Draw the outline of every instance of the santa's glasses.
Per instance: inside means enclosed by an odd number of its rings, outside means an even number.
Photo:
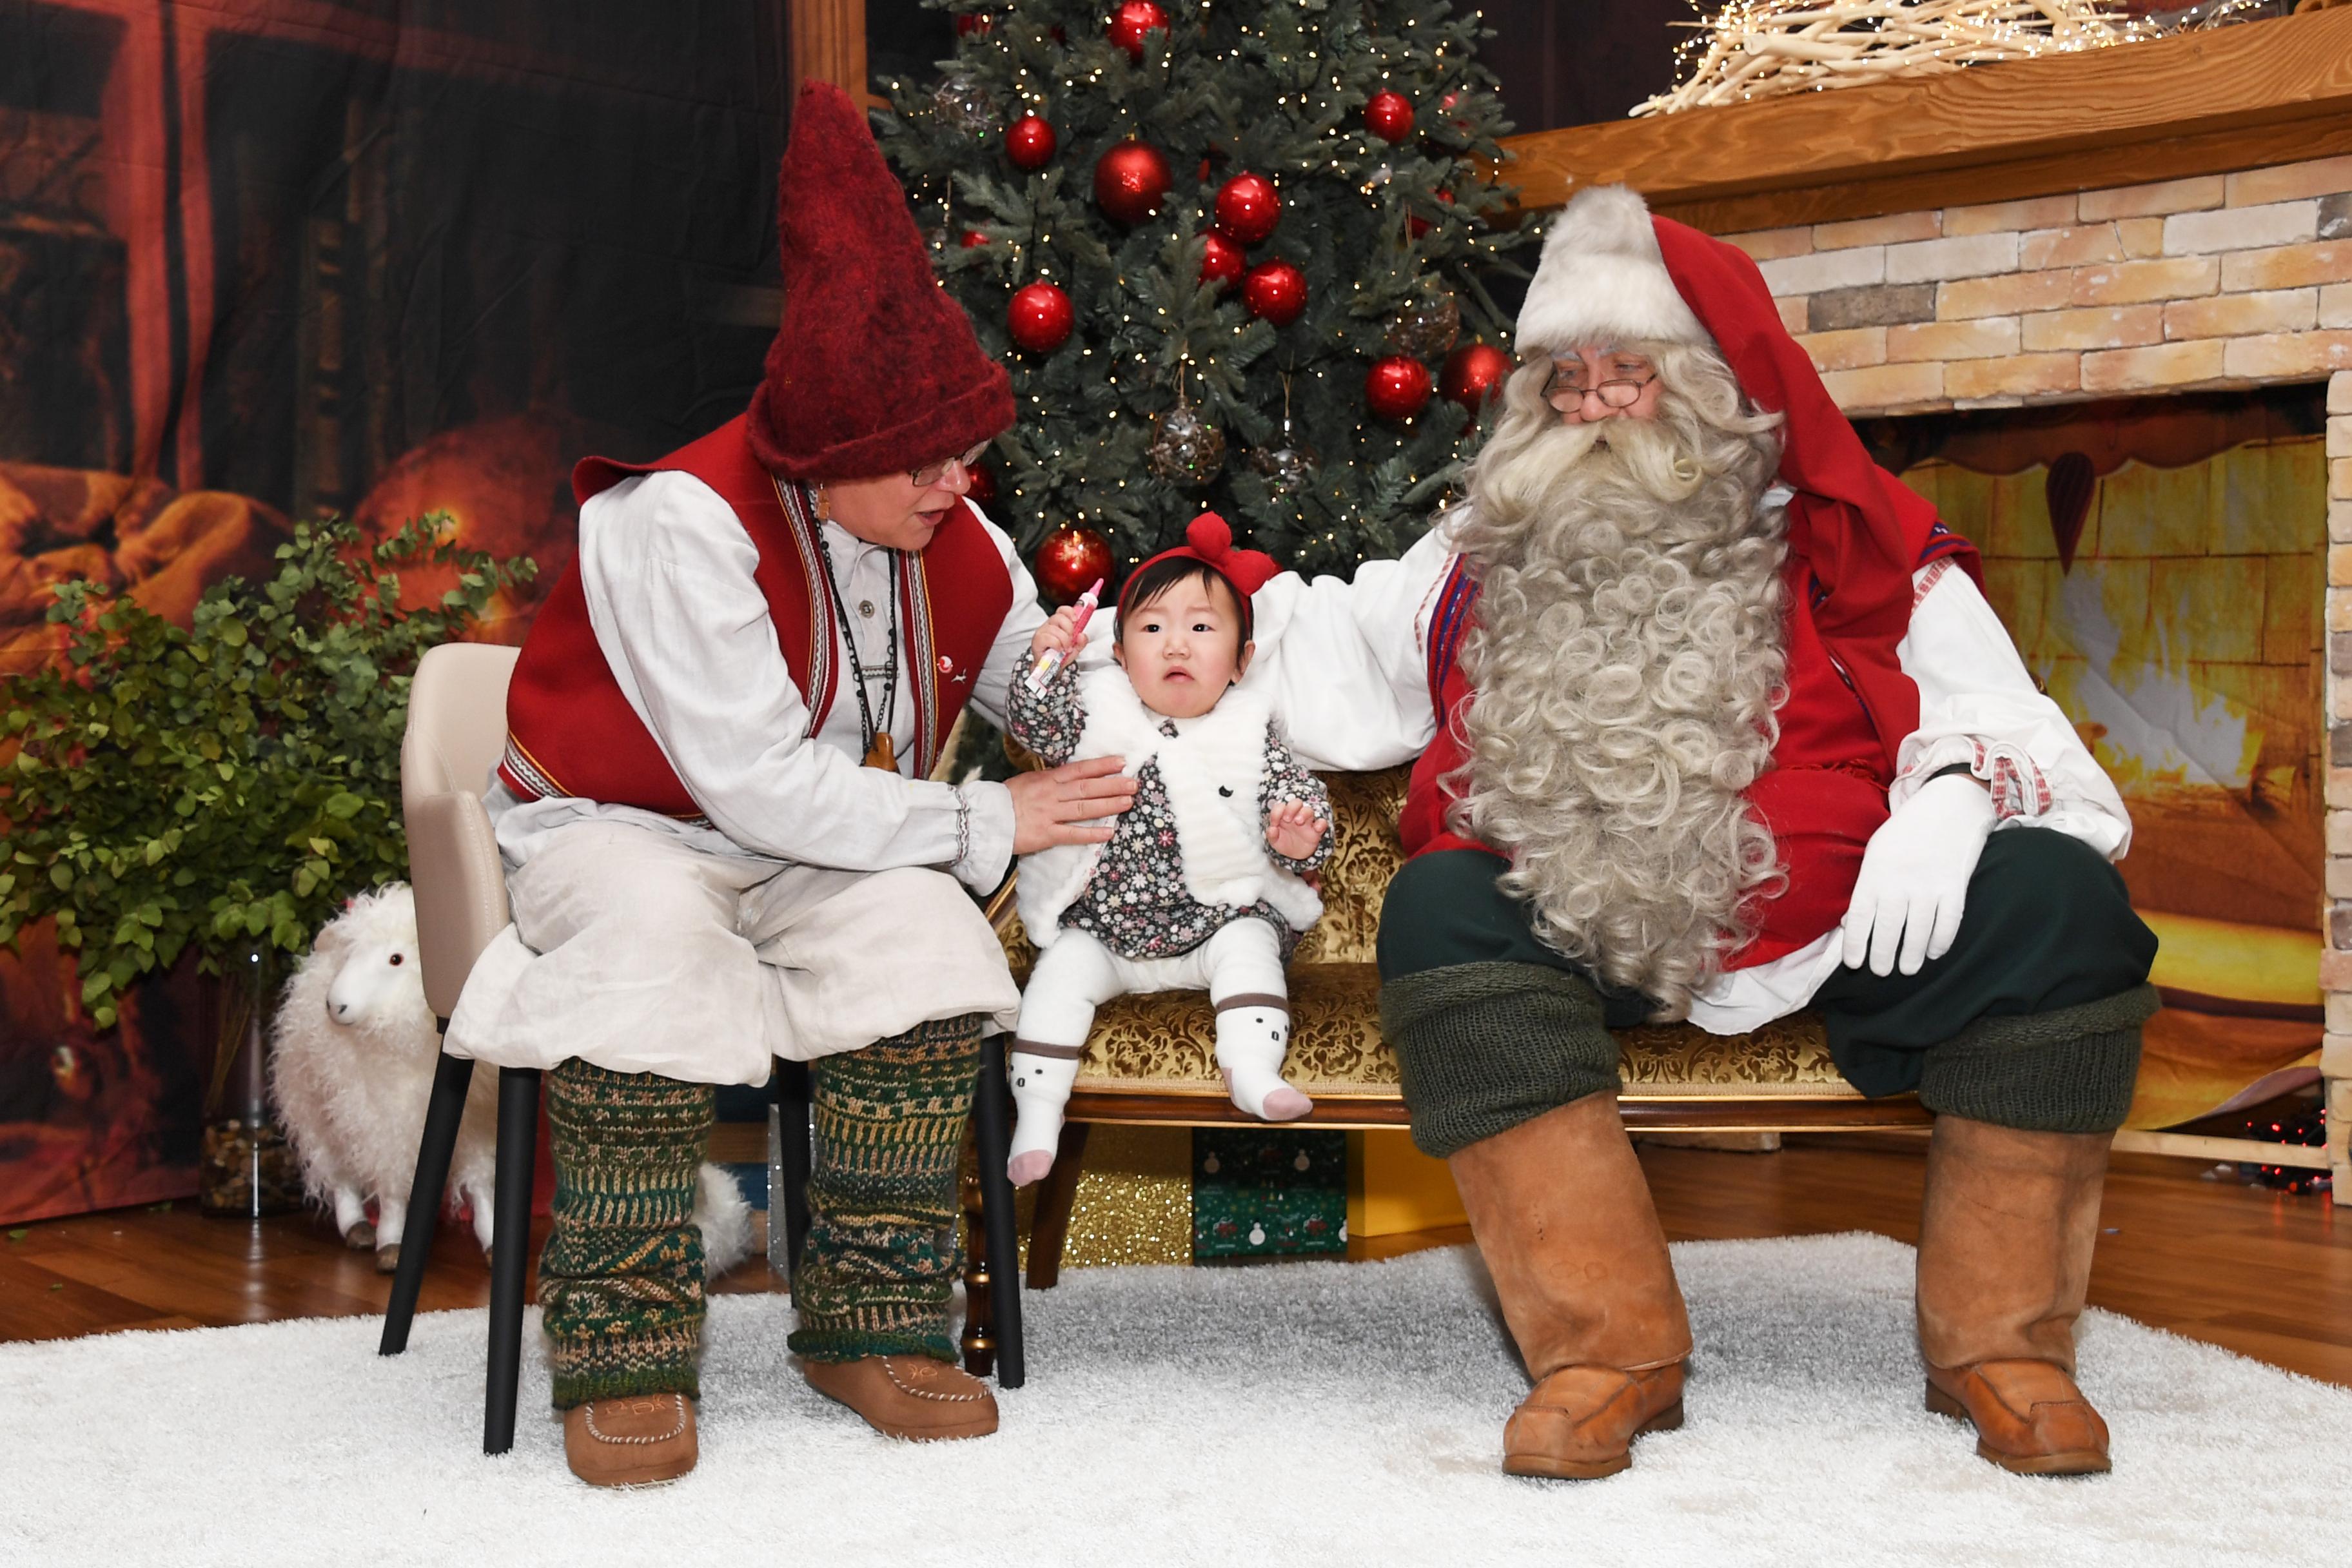
[[[989,443],[983,442],[976,445],[964,454],[913,470],[908,477],[917,488],[928,488],[940,482],[950,469],[960,469],[968,479],[986,450]]]
[[[1588,396],[1598,395],[1606,407],[1622,410],[1632,406],[1657,375],[1654,368],[1644,368],[1633,374],[1622,374],[1594,384],[1589,381],[1587,368],[1580,363],[1557,366],[1546,385],[1545,400],[1559,412],[1567,413],[1580,407]]]

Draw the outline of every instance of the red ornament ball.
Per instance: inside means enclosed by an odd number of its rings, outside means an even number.
[[[1245,270],[1245,257],[1241,247],[1213,232],[1203,237],[1204,247],[1200,277],[1203,282],[1214,280],[1223,285],[1230,285],[1241,279]]]
[[[1249,270],[1243,282],[1243,299],[1247,310],[1278,328],[1288,325],[1303,312],[1307,300],[1307,281],[1301,270],[1286,261],[1274,260],[1260,265]]]
[[[1408,216],[1408,231],[1412,238],[1418,239],[1427,233],[1433,226],[1430,222],[1416,216]],[[1436,200],[1446,205],[1454,205],[1454,198],[1449,190],[1440,189],[1436,194]]]
[[[1108,217],[1126,226],[1140,222],[1156,213],[1171,184],[1171,174],[1165,156],[1157,149],[1139,141],[1121,142],[1103,153],[1095,167],[1093,186],[1096,202]]]
[[[994,17],[984,12],[967,12],[957,15],[954,20],[955,31],[959,37],[989,34],[992,29]]]
[[[1379,417],[1399,421],[1412,418],[1423,410],[1432,393],[1432,376],[1422,362],[1403,355],[1392,355],[1375,362],[1367,374],[1364,395],[1368,407]]]
[[[967,468],[968,479],[967,499],[985,508],[994,505],[997,495],[997,483],[992,468],[983,460],[973,464]]]
[[[1010,335],[1021,348],[1034,353],[1048,353],[1065,344],[1073,331],[1075,320],[1073,305],[1062,288],[1046,281],[1034,281],[1014,292],[1008,308],[1007,325]]]
[[[1154,29],[1165,31],[1171,26],[1168,13],[1154,0],[1122,0],[1115,8],[1106,29],[1108,38],[1139,63],[1143,56],[1146,35]]]
[[[1487,398],[1496,394],[1513,368],[1510,357],[1498,348],[1484,343],[1468,343],[1456,348],[1444,361],[1440,384],[1443,396],[1475,413]]]
[[[1109,581],[1112,568],[1112,551],[1107,536],[1093,529],[1071,523],[1056,531],[1039,547],[1034,562],[1036,582],[1045,595],[1060,605],[1074,602],[1097,580]]]
[[[1007,155],[1014,165],[1024,170],[1037,170],[1052,160],[1057,145],[1056,134],[1051,123],[1034,113],[1018,118],[1006,131],[1005,142]]]
[[[1244,247],[1258,244],[1272,235],[1279,221],[1282,202],[1274,183],[1255,173],[1242,173],[1226,181],[1217,194],[1214,206],[1216,229],[1227,239]]]
[[[986,235],[977,230],[966,230],[960,238],[960,247],[968,249],[984,246],[989,243]]]
[[[1383,90],[1371,95],[1363,108],[1365,122],[1373,134],[1391,144],[1401,143],[1412,134],[1415,111],[1411,101],[1401,94],[1391,90]]]

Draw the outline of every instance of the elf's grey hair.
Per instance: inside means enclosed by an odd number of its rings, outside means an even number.
[[[1780,418],[1748,408],[1727,364],[1706,346],[1624,344],[1652,360],[1662,384],[1657,418],[1564,426],[1543,396],[1549,360],[1524,364],[1506,381],[1504,411],[1470,478],[1470,503],[1452,531],[1483,587],[1461,658],[1475,694],[1461,724],[1466,762],[1448,781],[1459,795],[1448,825],[1512,855],[1501,886],[1530,905],[1538,938],[1612,984],[1642,992],[1675,1018],[1756,928],[1749,901],[1780,876],[1772,834],[1747,811],[1740,792],[1770,764],[1786,666],[1782,611],[1783,514],[1759,503],[1778,468]]]

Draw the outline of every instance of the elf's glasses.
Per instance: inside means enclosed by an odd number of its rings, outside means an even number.
[[[928,488],[940,482],[950,469],[961,469],[968,479],[990,444],[984,441],[976,445],[964,454],[913,470],[908,477],[917,488]]]
[[[1580,407],[1587,397],[1597,395],[1607,407],[1622,410],[1632,406],[1656,377],[1655,369],[1644,367],[1637,375],[1614,377],[1593,384],[1586,379],[1588,371],[1581,362],[1557,366],[1546,385],[1545,400],[1559,412],[1567,413]]]

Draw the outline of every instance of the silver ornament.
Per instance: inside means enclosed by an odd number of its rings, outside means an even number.
[[[1459,305],[1450,292],[1421,295],[1407,302],[1392,319],[1387,339],[1389,346],[1398,353],[1416,359],[1430,360],[1448,353],[1456,343],[1460,330]]]
[[[1279,445],[1273,448],[1259,448],[1251,455],[1250,466],[1267,479],[1271,490],[1278,497],[1288,495],[1310,483],[1320,460],[1316,449],[1294,437],[1290,419],[1285,418]]]
[[[1187,404],[1182,403],[1153,419],[1153,435],[1148,448],[1148,463],[1153,473],[1165,480],[1195,487],[1209,482],[1222,468],[1225,450],[1224,437]]]
[[[942,79],[931,97],[933,110],[941,122],[967,135],[977,136],[993,128],[998,118],[996,105],[985,88],[974,78],[962,74],[952,74]]]

